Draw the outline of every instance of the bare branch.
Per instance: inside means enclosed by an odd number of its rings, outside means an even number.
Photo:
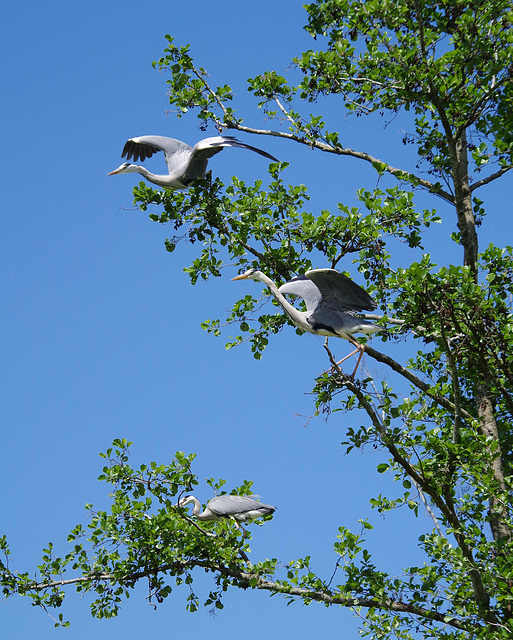
[[[513,165],[509,165],[509,166],[501,168],[500,170],[494,173],[489,176],[478,181],[470,185],[470,191],[471,193],[475,190],[499,178],[507,172],[513,168]]]
[[[147,569],[127,575],[121,578],[109,573],[104,572],[63,580],[48,581],[39,583],[35,582],[24,587],[24,591],[43,591],[78,584],[101,581],[119,583],[127,582],[132,584],[140,579],[153,575],[170,571],[174,573],[199,567],[209,570],[216,571],[227,578],[236,580],[241,587],[248,588],[254,588],[293,597],[320,602],[329,605],[337,605],[351,608],[356,607],[373,608],[418,616],[422,618],[442,623],[460,630],[473,631],[479,629],[474,624],[471,630],[466,625],[456,618],[451,618],[441,613],[399,600],[385,598],[382,600],[370,598],[339,596],[327,591],[316,591],[267,580],[263,578],[257,573],[244,571],[232,566],[221,565],[203,560],[192,559],[188,562],[177,562]]]
[[[287,120],[293,124],[297,129],[301,129],[300,125],[297,123],[295,121],[290,114],[285,108],[282,104],[280,100],[275,96],[274,99],[280,109],[285,116]]]
[[[258,129],[237,123],[229,123],[221,126],[253,134],[271,136],[288,139],[325,152],[349,156],[363,160],[373,165],[382,167],[384,171],[399,179],[406,179],[441,197],[451,204],[454,204],[454,198],[451,194],[432,182],[419,177],[412,173],[401,169],[396,168],[381,160],[372,156],[367,153],[340,146],[333,146],[321,141],[308,139],[299,135],[286,132],[282,132],[266,129]]]
[[[224,122],[213,114],[213,118],[219,129],[228,128],[253,134],[273,136],[293,140],[301,144],[327,152],[339,155],[346,155],[360,159],[383,168],[384,171],[399,179],[406,179],[438,195],[450,203],[454,205],[454,197],[438,185],[421,178],[410,172],[396,168],[374,157],[367,153],[340,146],[333,146],[318,140],[314,140],[295,134],[264,129],[258,129],[246,126],[234,121]],[[209,86],[204,77],[197,69],[193,68],[193,72],[201,81],[208,92],[214,99],[226,117],[227,111],[215,91]],[[276,96],[275,101],[286,116],[297,129],[302,130],[294,121]]]
[[[200,73],[197,69],[193,67],[193,72],[204,85],[207,90],[211,95],[222,110],[225,115],[227,115],[227,111],[223,103],[219,98],[217,94],[209,85],[206,81],[203,74]]]
[[[365,352],[374,359],[385,364],[404,377],[415,386],[425,393],[436,403],[453,413],[455,412],[455,406],[450,400],[434,392],[429,385],[389,356],[382,353],[365,344],[364,347]],[[471,422],[476,419],[464,409],[460,408],[461,416],[465,418],[467,421]]]
[[[356,396],[362,409],[366,412],[396,464],[401,467],[410,478],[426,493],[430,496],[436,506],[444,516],[452,529],[463,556],[469,564],[469,574],[476,599],[485,612],[485,619],[492,624],[497,624],[497,619],[490,607],[490,598],[485,586],[480,570],[476,564],[472,550],[468,543],[462,526],[451,501],[446,502],[444,497],[431,484],[427,478],[423,477],[411,463],[402,454],[392,441],[374,409],[361,389],[353,380],[342,372],[335,361],[327,345],[324,345],[334,368],[341,380],[341,385],[344,386]],[[398,366],[404,369],[394,361],[390,359]],[[364,349],[367,351],[367,344]]]

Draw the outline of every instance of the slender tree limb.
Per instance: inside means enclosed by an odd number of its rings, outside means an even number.
[[[447,504],[437,490],[401,453],[391,440],[389,435],[380,420],[376,412],[360,388],[352,379],[343,373],[335,361],[326,343],[324,346],[335,370],[341,378],[343,386],[347,387],[357,398],[360,405],[365,411],[382,439],[383,443],[391,454],[393,459],[415,483],[419,485],[424,492],[429,495],[435,505],[445,517],[452,530],[463,556],[469,562],[469,576],[471,580],[476,600],[483,612],[484,618],[491,624],[497,624],[497,619],[490,606],[490,598],[485,586],[479,569],[475,562],[472,550],[467,542],[464,528],[461,524],[451,501]]]
[[[33,591],[37,592],[91,582],[134,583],[143,578],[160,573],[171,571],[175,574],[196,568],[201,568],[211,571],[216,571],[228,579],[237,581],[240,586],[267,591],[284,595],[323,603],[329,605],[334,605],[352,608],[356,607],[371,608],[408,614],[444,624],[459,630],[471,631],[482,627],[476,625],[468,626],[456,618],[400,600],[388,598],[381,600],[372,598],[339,596],[327,591],[317,591],[285,584],[264,579],[257,573],[245,571],[233,566],[228,566],[197,559],[193,559],[187,562],[181,561],[150,568],[120,577],[107,572],[92,573],[88,576],[80,576],[70,579],[28,583],[23,588],[23,592]]]
[[[224,113],[225,121],[213,115],[213,119],[220,131],[224,128],[236,130],[252,134],[271,136],[288,139],[322,151],[339,155],[346,155],[360,159],[377,166],[382,167],[384,171],[399,179],[406,179],[413,183],[418,185],[439,196],[451,204],[454,204],[454,198],[452,194],[446,191],[439,186],[408,171],[396,168],[367,153],[340,146],[333,146],[319,140],[313,140],[307,137],[287,132],[283,132],[267,129],[258,129],[244,125],[231,119],[221,101],[202,76],[197,70],[193,69],[194,73],[202,82],[207,90],[212,96]],[[302,130],[291,118],[289,114],[275,97],[275,101],[286,116],[297,129]]]
[[[367,83],[381,88],[386,87],[390,89],[399,90],[403,90],[406,88],[402,85],[392,84],[388,83],[380,82],[370,78],[363,76],[344,76],[341,78],[345,81],[350,81],[356,83]]]
[[[419,1],[418,0],[414,0],[415,11],[418,25],[418,29],[420,41],[422,55],[424,59],[424,63],[427,65],[428,63],[425,44],[424,29]]]
[[[209,85],[206,81],[204,75],[199,72],[194,66],[192,70],[196,76],[203,84],[207,90],[214,99],[223,112],[226,117],[227,115],[227,111],[223,103],[219,98],[217,94]]]
[[[197,522],[186,514],[180,513],[177,509],[177,515],[184,520],[193,526],[204,535],[209,537],[218,538],[219,536],[212,532],[208,531],[204,529],[199,525],[198,526]]]
[[[288,139],[325,152],[349,156],[362,160],[376,166],[382,167],[384,171],[399,179],[407,179],[416,184],[441,197],[451,204],[454,204],[454,196],[437,185],[429,181],[419,177],[412,173],[392,166],[385,162],[365,152],[354,150],[348,147],[337,146],[333,146],[318,140],[312,140],[296,134],[266,129],[258,129],[237,123],[222,123],[218,120],[218,126],[258,135],[265,135]]]
[[[471,193],[477,189],[501,177],[507,172],[513,168],[513,165],[509,165],[509,166],[501,168],[500,170],[494,173],[489,176],[478,181],[470,185],[470,191]]]
[[[438,195],[450,203],[454,205],[454,196],[437,185],[410,172],[396,168],[374,157],[367,153],[340,146],[333,146],[318,140],[312,140],[305,137],[290,133],[271,130],[253,128],[232,120],[222,102],[214,91],[208,84],[203,76],[197,69],[193,68],[193,72],[202,82],[206,90],[214,99],[221,109],[225,117],[224,121],[213,115],[214,120],[219,129],[225,128],[237,130],[258,135],[265,135],[289,139],[313,148],[317,148],[325,152],[351,156],[381,167],[387,172],[399,179],[406,178],[412,182]],[[299,129],[298,125],[291,119],[290,115],[276,98],[278,105],[290,121]]]
[[[290,114],[285,108],[279,99],[275,96],[274,99],[276,103],[289,122],[294,125],[297,129],[301,129],[300,125],[297,123],[295,121]]]
[[[382,353],[365,344],[364,349],[367,354],[376,360],[388,366],[405,378],[415,386],[428,395],[432,400],[452,413],[455,411],[455,406],[450,400],[434,392],[429,385],[389,356]],[[471,423],[475,418],[464,409],[460,408],[461,416]]]
[[[312,600],[330,605],[336,605],[348,607],[356,607],[373,608],[410,614],[438,622],[443,623],[458,629],[471,631],[460,621],[454,618],[447,619],[443,614],[397,600],[387,599],[383,601],[371,598],[335,596],[329,593],[314,591],[298,587],[292,587],[276,582],[269,581],[258,577],[256,583],[256,588],[286,595],[296,596],[303,599]],[[251,580],[255,578],[255,574],[235,570],[240,580],[249,585]]]

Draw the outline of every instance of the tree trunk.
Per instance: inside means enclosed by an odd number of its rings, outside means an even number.
[[[466,133],[464,130],[456,141],[454,152],[451,156],[453,166],[452,169],[455,193],[455,203],[458,220],[457,224],[461,235],[461,242],[464,248],[464,265],[470,267],[477,281],[478,238],[475,225],[475,221],[472,206],[472,200],[469,181],[468,170],[468,155]]]
[[[452,161],[455,196],[455,202],[461,239],[464,250],[464,265],[469,266],[477,283],[478,240],[473,211],[468,172],[468,152],[466,134],[464,130],[460,137],[456,140],[454,154],[451,154]],[[504,494],[506,489],[502,461],[502,455],[497,424],[495,419],[493,401],[485,378],[477,385],[475,392],[478,416],[482,433],[495,442],[497,447],[492,464],[494,476],[498,486],[498,490]],[[492,494],[489,499],[490,513],[490,525],[493,536],[495,540],[502,538],[511,539],[512,533],[507,523],[507,507]],[[483,371],[487,369],[484,363]]]
[[[496,479],[499,491],[504,495],[506,491],[502,461],[502,453],[499,439],[499,435],[493,409],[493,405],[487,385],[483,383],[477,386],[476,395],[478,413],[481,423],[481,429],[484,435],[494,440],[497,444],[497,450],[492,465],[495,481]],[[512,535],[511,529],[506,522],[508,518],[507,507],[500,498],[498,501],[492,493],[489,500],[490,510],[490,526],[494,539],[511,539]]]

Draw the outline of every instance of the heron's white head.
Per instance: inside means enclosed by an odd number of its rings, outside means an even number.
[[[233,278],[231,280],[252,279],[258,281],[262,281],[262,276],[263,276],[262,272],[257,269],[253,268],[251,268],[247,270],[247,271],[240,275]]]
[[[182,507],[186,506],[186,505],[194,502],[195,500],[195,498],[194,497],[189,495],[184,497],[178,502],[177,506]]]
[[[122,165],[113,171],[108,173],[107,175],[112,175],[124,173],[138,172],[139,166],[128,163],[123,163]]]

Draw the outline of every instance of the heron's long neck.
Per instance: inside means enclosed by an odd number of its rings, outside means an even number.
[[[168,175],[160,175],[154,174],[149,171],[144,167],[139,165],[132,165],[136,168],[136,172],[140,173],[144,177],[150,182],[157,185],[165,188],[174,189],[182,189],[187,188],[181,182],[176,180]]]
[[[260,278],[262,282],[266,285],[293,322],[294,324],[304,331],[312,332],[312,328],[307,321],[304,313],[295,308],[292,304],[290,304],[280,291],[272,280],[263,273]]]
[[[199,516],[201,512],[201,504],[197,498],[191,497],[191,501],[192,501],[194,506],[192,512],[195,517]]]

